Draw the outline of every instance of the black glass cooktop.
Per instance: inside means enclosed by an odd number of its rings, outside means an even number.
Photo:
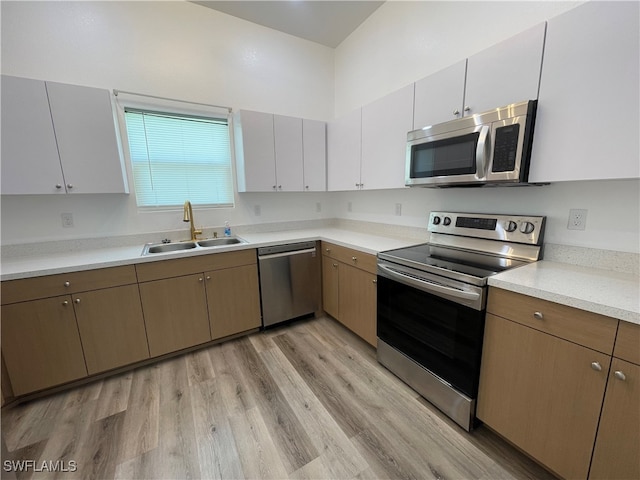
[[[512,260],[486,254],[427,244],[416,245],[416,246],[382,252],[377,255],[381,259],[422,270],[431,272],[440,270],[440,274],[454,278],[456,275],[447,275],[447,272],[456,273],[480,279],[485,279],[502,271],[523,264],[519,262],[516,263]]]

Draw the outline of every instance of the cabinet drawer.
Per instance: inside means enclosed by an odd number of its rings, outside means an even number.
[[[620,321],[615,344],[614,355],[616,357],[638,365],[640,365],[640,325],[633,324],[625,321]]]
[[[593,349],[611,355],[613,350],[618,321],[612,318],[524,295],[492,287],[489,291],[487,307],[487,312],[507,319]]]
[[[76,272],[2,282],[2,305],[7,304],[67,294],[137,283],[135,268],[131,265],[101,269]]]
[[[204,271],[217,270],[245,265],[257,264],[256,249],[249,249],[230,252],[220,253],[168,260],[141,264],[137,264],[135,268],[137,272],[139,282],[143,282],[204,272]]]
[[[377,258],[376,256],[353,249],[337,245],[327,242],[322,242],[322,254],[346,264],[351,265],[371,273],[376,274],[377,272]]]

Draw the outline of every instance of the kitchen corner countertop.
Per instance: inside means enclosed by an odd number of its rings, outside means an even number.
[[[488,285],[600,314],[640,325],[640,277],[625,273],[542,260],[538,262],[503,272],[490,278]]]
[[[375,255],[381,251],[404,247],[421,243],[419,239],[404,239],[379,236],[341,229],[326,228],[259,233],[248,233],[238,235],[249,243],[221,247],[196,249],[154,254],[143,256],[142,253],[144,245],[72,251],[61,253],[41,254],[11,258],[2,260],[0,280],[4,281],[102,268],[150,262],[247,249],[251,249],[280,244],[307,241],[324,240]]]

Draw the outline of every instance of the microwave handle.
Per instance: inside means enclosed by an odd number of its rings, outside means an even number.
[[[483,125],[481,128],[476,150],[476,172],[480,179],[485,179],[487,175],[488,162],[490,155],[491,138],[490,137],[491,125]]]

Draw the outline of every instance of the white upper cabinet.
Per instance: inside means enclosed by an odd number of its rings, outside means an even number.
[[[362,108],[362,144],[361,189],[376,189],[401,188],[405,187],[405,172],[407,133],[413,129],[414,84],[411,84]]]
[[[276,178],[275,161],[274,114],[242,110],[236,115],[234,125],[236,149],[235,153],[237,162],[238,192],[258,192],[275,191],[277,187]]]
[[[6,76],[2,76],[2,194],[96,193],[128,193],[125,171],[116,134],[115,123],[110,94],[107,90]]]
[[[235,115],[234,124],[238,188],[238,192],[263,192],[286,191],[292,192],[309,191],[326,191],[326,123],[267,113],[242,110]]]
[[[303,167],[304,187],[305,191],[326,191],[327,187],[327,181],[326,172],[327,168],[326,161],[326,122],[313,120],[303,119],[302,127],[303,143]]]
[[[275,166],[277,189],[279,191],[303,191],[303,123],[301,118],[297,118],[278,115],[274,115]]]
[[[539,86],[545,37],[546,23],[541,23],[525,31],[507,39],[468,58],[466,80],[464,107],[463,111],[465,116],[483,112],[514,103],[537,99]]]
[[[640,129],[639,68],[639,30],[640,5],[636,2],[588,2],[549,20],[529,179],[533,182],[630,178],[638,178],[640,174],[639,133]]]
[[[357,109],[328,123],[327,128],[327,142],[328,146],[327,159],[327,187],[329,191],[360,190],[361,145],[362,109]]]
[[[464,98],[464,90],[467,60],[464,60],[415,82],[415,103],[413,129],[417,129],[462,117]]]

